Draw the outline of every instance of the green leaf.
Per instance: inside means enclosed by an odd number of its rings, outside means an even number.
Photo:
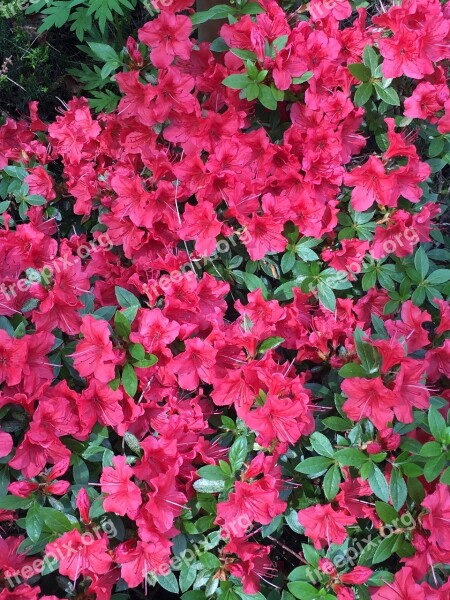
[[[378,373],[381,363],[381,358],[376,348],[368,343],[363,341],[365,334],[361,329],[357,327],[354,332],[354,340],[358,356],[361,361],[361,365],[368,374],[374,374]]]
[[[424,476],[427,482],[431,482],[435,480],[441,473],[444,469],[446,465],[446,457],[444,453],[440,456],[428,459],[424,467]]]
[[[390,535],[384,538],[379,545],[376,550],[373,559],[373,563],[376,564],[382,562],[386,560],[394,553],[400,542],[399,536],[395,535]]]
[[[386,524],[390,524],[394,522],[399,517],[397,510],[390,505],[384,502],[376,501],[375,504],[376,511],[381,520]]]
[[[346,449],[339,450],[335,453],[334,457],[340,465],[345,466],[351,466],[359,468],[361,467],[363,463],[367,461],[367,457],[359,450],[355,448],[344,448]]]
[[[324,307],[333,312],[335,311],[336,307],[336,298],[332,289],[327,285],[320,280],[317,287],[318,296],[319,300]]]
[[[220,19],[226,19],[228,16],[233,14],[234,10],[232,7],[224,4],[220,4],[222,5],[217,5],[206,11],[198,12],[190,16],[193,27],[211,20]]]
[[[287,273],[292,270],[296,260],[295,253],[291,251],[287,251],[283,256],[281,262],[281,269],[283,273]]]
[[[272,338],[268,338],[259,344],[257,351],[258,354],[263,354],[269,350],[273,349],[281,345],[285,340],[284,338],[280,337],[270,337]]]
[[[372,83],[361,83],[356,90],[354,97],[354,102],[356,106],[363,106],[367,103],[371,96],[373,91],[373,87]]]
[[[44,197],[37,195],[31,195],[27,196],[26,201],[29,205],[36,206],[41,206],[46,205],[47,201]]]
[[[129,352],[131,356],[137,360],[143,360],[146,354],[145,349],[141,344],[130,344],[129,348]]]
[[[127,0],[89,0],[88,14],[93,16],[94,19],[98,22],[98,26],[102,34],[105,33],[106,25],[109,22],[114,22],[115,15],[124,16],[124,7],[130,11],[134,9],[134,4]]]
[[[140,307],[136,305],[126,308],[121,311],[123,315],[128,321],[131,325],[132,324],[135,318]]]
[[[364,481],[368,479],[368,477],[372,474],[373,470],[373,464],[371,460],[367,460],[361,467],[360,471],[360,475],[361,477]]]
[[[356,363],[346,363],[338,372],[339,375],[344,378],[352,378],[356,377],[363,378],[367,377],[367,373],[360,364]]]
[[[289,36],[287,35],[283,35],[278,37],[274,40],[272,44],[273,46],[278,52],[282,50],[286,45],[289,38]]]
[[[206,596],[204,592],[199,590],[192,590],[187,592],[182,595],[182,600],[206,600]]]
[[[402,475],[398,469],[394,468],[391,473],[390,483],[389,484],[391,501],[396,511],[399,511],[406,501],[407,497],[407,487]]]
[[[237,282],[242,284],[246,287],[249,292],[253,291],[257,289],[261,289],[263,296],[267,297],[267,289],[262,279],[252,273],[241,271],[233,271],[233,275]]]
[[[71,531],[76,528],[76,525],[69,520],[65,514],[60,511],[53,508],[49,508],[45,507],[40,509],[40,513],[43,518],[45,525],[54,533],[62,533],[66,532]]]
[[[440,482],[447,485],[450,485],[450,467],[447,467],[447,468],[442,475],[440,479]]]
[[[120,64],[118,61],[107,61],[109,62],[105,63],[101,70],[101,75],[102,79],[108,78],[111,74],[112,73],[119,68]]]
[[[120,63],[118,55],[116,51],[110,46],[106,44],[94,42],[88,42],[88,45],[91,49],[95,56],[105,62],[112,61],[116,61]]]
[[[339,490],[339,485],[341,481],[341,475],[339,467],[337,465],[333,465],[326,473],[323,482],[323,487],[326,498],[330,501],[334,499],[337,494]]]
[[[196,578],[197,574],[195,567],[187,563],[183,563],[180,573],[179,580],[179,584],[181,592],[184,592],[190,588],[194,582]]]
[[[137,297],[129,291],[119,286],[115,286],[115,292],[119,305],[123,308],[133,307],[135,306],[140,307],[140,303]]]
[[[314,75],[314,73],[310,71],[306,71],[304,74],[299,77],[295,77],[292,79],[292,83],[296,85],[299,85],[304,83],[310,80]]]
[[[9,495],[7,496],[0,497],[0,509],[7,510],[12,510],[25,509],[29,507],[33,502],[33,497],[25,498]]]
[[[142,450],[141,446],[137,437],[127,430],[124,435],[124,440],[127,445],[137,456],[141,456],[142,452]]]
[[[42,515],[40,513],[41,507],[36,501],[29,509],[27,513],[25,521],[27,534],[32,542],[37,542],[39,539],[42,531],[43,521]]]
[[[429,410],[428,417],[428,423],[432,435],[438,442],[443,441],[443,438],[446,427],[446,423],[445,420],[438,410],[432,405]]]
[[[248,448],[247,439],[243,436],[237,438],[231,447],[229,455],[229,460],[230,464],[234,471],[239,470],[242,466],[247,456],[248,452]]]
[[[364,274],[362,281],[362,287],[364,291],[367,291],[372,288],[376,285],[376,282],[377,274],[375,270],[371,271],[368,271],[368,272]]]
[[[28,174],[27,170],[23,167],[19,166],[15,166],[11,165],[12,166],[7,166],[3,168],[3,172],[10,176],[11,177],[18,179],[22,182]]]
[[[158,363],[158,358],[154,355],[148,355],[148,357],[144,359],[134,362],[133,366],[137,368],[149,368],[153,366]]]
[[[74,481],[76,484],[87,485],[89,481],[89,470],[85,462],[77,454],[73,453],[71,457],[71,461],[73,473]]]
[[[428,161],[427,161],[431,168],[432,173],[437,173],[441,171],[447,164],[447,161],[443,159],[439,158],[435,158]]]
[[[368,585],[379,587],[384,586],[386,582],[391,583],[394,579],[394,574],[388,571],[383,570],[379,570],[374,572],[368,581]]]
[[[262,83],[259,87],[259,93],[258,98],[263,106],[270,110],[276,110],[277,106],[277,101],[273,94],[272,89],[268,86]]]
[[[414,258],[414,264],[416,271],[421,275],[421,281],[424,280],[429,270],[429,261],[423,248],[424,247],[420,247],[416,252]]]
[[[350,430],[353,426],[350,420],[339,417],[331,416],[333,417],[328,417],[323,420],[324,425],[328,428],[334,431],[339,432]]]
[[[70,31],[75,32],[76,35],[79,41],[84,41],[85,33],[92,30],[92,16],[88,14],[88,7],[83,6],[79,6],[75,11],[72,18],[73,20],[70,27]]]
[[[222,81],[223,85],[232,89],[242,89],[247,87],[251,82],[250,78],[245,74],[239,75],[241,74],[235,74],[227,77]]]
[[[193,482],[193,486],[196,491],[204,493],[216,493],[220,492],[224,489],[225,485],[224,481],[212,481],[204,479],[200,479]]]
[[[285,516],[285,519],[288,525],[294,532],[299,534],[304,532],[302,531],[304,531],[300,524],[298,520],[298,515],[297,511],[291,508]]]
[[[52,5],[42,11],[41,14],[47,15],[36,33],[42,33],[54,27],[59,28],[63,26],[69,19],[71,12],[71,1],[62,0],[60,1],[53,1]]]
[[[426,443],[422,447],[420,451],[420,455],[428,458],[433,457],[440,456],[442,453],[442,445],[435,441],[431,441]]]
[[[172,571],[166,575],[156,575],[157,580],[161,587],[173,594],[178,594],[179,592],[178,580]]]
[[[317,476],[324,472],[334,462],[330,458],[324,457],[312,457],[308,458],[296,465],[295,470],[301,473],[312,476]]]
[[[113,317],[116,311],[116,307],[114,306],[103,306],[105,307],[101,307],[95,311],[92,315],[94,317],[100,320],[110,321]]]
[[[373,75],[378,65],[379,58],[373,47],[368,45],[364,48],[363,55],[363,61],[365,66],[369,68],[372,75]]]
[[[379,99],[385,102],[390,105],[396,106],[400,106],[400,100],[398,94],[394,88],[390,87],[384,88],[379,84],[375,82],[374,87],[376,92]]]
[[[138,380],[133,366],[128,363],[126,363],[123,368],[121,379],[122,384],[126,393],[131,397],[134,397],[137,391],[138,385]]]
[[[310,441],[312,446],[317,453],[322,456],[333,458],[334,454],[334,451],[331,443],[326,436],[319,432],[314,432],[310,437]]]
[[[427,282],[432,285],[437,285],[441,284],[446,283],[450,280],[450,269],[439,269],[432,272],[427,278]]]
[[[387,503],[389,500],[389,488],[385,476],[377,465],[373,464],[373,469],[371,474],[369,475],[368,480],[370,486],[375,495],[382,500]]]
[[[445,143],[445,139],[442,135],[441,137],[434,138],[431,142],[428,148],[428,156],[431,158],[436,157],[442,153]]]
[[[227,475],[217,466],[213,465],[207,465],[198,469],[198,473],[201,477],[210,481],[223,481],[227,479]]]
[[[371,77],[371,72],[369,68],[363,64],[359,63],[348,64],[348,68],[352,75],[360,81],[363,82],[368,82]]]
[[[221,564],[219,558],[212,553],[208,552],[206,552],[199,557],[199,560],[203,566],[204,566],[208,569],[216,569],[220,568]]]
[[[231,48],[230,51],[233,54],[237,56],[243,60],[248,60],[255,61],[255,63],[258,59],[257,55],[254,52],[246,50],[243,50],[235,48]]]
[[[128,339],[131,331],[131,327],[129,322],[126,318],[122,312],[116,311],[114,318],[114,325],[116,333],[122,338]]]
[[[248,3],[243,6],[243,7],[238,10],[242,14],[250,14],[254,15],[264,13],[265,11],[263,7],[258,3],[256,2],[248,2]]]
[[[300,600],[318,600],[319,598],[318,590],[310,584],[306,582],[300,581],[296,581],[294,582],[288,583],[288,590],[292,593],[294,597]]]
[[[259,92],[259,87],[257,83],[252,82],[248,84],[249,85],[245,88],[246,90],[246,94],[247,100],[252,101],[258,98]]]
[[[91,92],[93,97],[89,99],[89,106],[94,110],[98,112],[103,112],[110,113],[116,109],[121,99],[121,97],[109,90],[103,91],[97,90]]]

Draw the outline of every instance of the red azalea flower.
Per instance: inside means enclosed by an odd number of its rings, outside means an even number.
[[[317,505],[298,511],[298,518],[299,522],[305,529],[305,535],[313,540],[314,547],[319,549],[331,544],[342,544],[348,536],[345,527],[356,523],[356,517],[347,514],[341,510],[334,510],[330,504],[324,505]]]
[[[106,383],[115,378],[115,366],[118,361],[110,339],[110,331],[106,322],[95,318],[89,315],[85,315],[80,330],[83,335],[84,339],[77,344],[75,353],[71,355],[74,359],[74,366],[82,377],[93,376],[101,382]]]
[[[372,600],[411,600],[412,597],[416,600],[425,600],[425,594],[424,589],[413,579],[411,569],[405,567],[395,574],[394,583],[388,583],[380,588],[376,589],[372,595]]]
[[[121,567],[121,577],[128,585],[131,588],[137,587],[142,583],[149,573],[166,574],[170,565],[170,552],[171,542],[164,538],[155,536],[155,540],[151,542],[146,542],[138,541],[134,544],[130,541],[120,544],[115,551],[115,560]]]
[[[258,433],[258,443],[265,447],[269,447],[272,441],[275,439],[292,444],[296,443],[301,436],[305,428],[306,424],[305,416],[307,415],[309,399],[306,393],[294,400],[284,397],[278,397],[269,393],[266,398],[263,406],[250,411],[243,415],[243,419],[250,428]]]
[[[444,484],[438,484],[435,491],[426,497],[422,502],[422,506],[428,509],[428,514],[422,518],[422,523],[424,527],[430,531],[429,540],[433,543],[437,544],[441,549],[450,551],[450,492],[448,486]]]
[[[54,184],[52,178],[46,170],[42,166],[38,166],[31,169],[25,180],[28,184],[29,188],[29,193],[35,195],[39,195],[50,201],[56,198],[56,193],[53,188]]]
[[[429,408],[429,400],[430,394],[424,383],[425,365],[416,360],[407,358],[403,360],[399,371],[396,376],[393,391],[396,396],[396,402],[393,408],[395,415],[400,422],[405,423],[412,423],[414,420],[412,408],[425,409]]]
[[[47,556],[55,556],[59,561],[59,572],[68,577],[75,582],[80,576],[88,574],[92,572],[98,575],[107,573],[111,566],[112,560],[108,552],[108,540],[106,536],[103,536],[98,539],[92,533],[82,534],[76,529],[65,533],[60,537],[54,541],[47,544],[45,550]]]
[[[171,469],[166,472],[160,474],[151,480],[150,484],[153,489],[148,495],[148,500],[145,505],[145,509],[151,516],[157,530],[163,533],[170,530],[173,527],[174,519],[179,516],[187,500],[186,496],[178,489],[175,469]]]
[[[401,26],[392,38],[381,38],[379,42],[380,52],[384,59],[382,69],[384,77],[389,78],[399,77],[405,75],[414,79],[422,79],[424,76],[433,72],[433,66],[431,61],[423,55],[422,48],[423,41],[419,34],[410,30],[405,26]]]
[[[383,429],[393,417],[393,408],[396,402],[394,393],[385,386],[380,378],[368,379],[358,377],[346,379],[342,382],[342,390],[348,398],[343,406],[343,410],[350,419],[357,422],[363,418],[369,418],[378,429]]]
[[[0,431],[0,458],[2,458],[8,455],[11,451],[13,447],[13,440],[10,434],[3,431]]]
[[[227,501],[217,504],[217,518],[215,522],[220,525],[227,535],[227,537],[243,537],[251,525],[253,521],[257,522],[264,525],[269,524],[273,518],[284,511],[286,507],[286,503],[278,498],[278,491],[274,488],[270,480],[265,480],[261,479],[252,483],[236,482],[235,487],[235,492],[230,493]]]
[[[88,389],[83,390],[78,402],[80,415],[80,419],[86,430],[90,432],[96,421],[105,426],[116,426],[122,423],[124,417],[122,408],[119,401],[124,397],[120,390],[113,391],[110,387],[91,378]]]
[[[195,240],[195,248],[199,255],[204,256],[209,256],[215,252],[217,244],[216,239],[222,230],[222,225],[218,220],[212,203],[205,201],[194,206],[186,203],[182,225],[179,231],[180,238],[184,240]]]
[[[210,343],[204,341],[199,338],[192,338],[185,341],[185,350],[174,359],[173,364],[173,371],[177,376],[181,388],[188,390],[193,390],[198,386],[200,381],[210,383],[210,370],[214,363],[214,359],[217,352]]]
[[[112,512],[123,516],[126,514],[131,518],[135,518],[138,509],[142,502],[141,493],[137,485],[129,480],[134,474],[132,468],[126,464],[126,457],[122,456],[115,456],[113,459],[113,468],[109,467],[105,467],[102,472],[100,480],[102,491],[106,496],[103,502],[104,509],[108,512]]]
[[[364,211],[371,207],[374,202],[382,206],[393,206],[392,202],[393,190],[393,180],[391,175],[385,172],[385,167],[381,160],[374,156],[370,156],[368,160],[363,166],[357,167],[350,172],[344,175],[344,184],[353,188],[351,196],[352,207],[358,211]]]
[[[16,385],[21,381],[22,373],[26,363],[27,349],[27,343],[25,338],[20,339],[9,336],[7,332],[0,328],[0,383],[5,381],[8,386]]]
[[[229,554],[234,554],[239,557],[239,561],[226,563],[227,570],[235,577],[242,581],[244,593],[252,595],[259,593],[261,580],[265,577],[272,577],[276,572],[268,556],[270,552],[270,547],[261,545],[254,543],[250,543],[239,540],[232,540],[225,546],[224,551]]]
[[[426,311],[422,311],[409,300],[402,305],[401,314],[401,320],[387,320],[385,324],[388,334],[398,340],[402,338],[406,344],[410,354],[428,345],[429,343],[429,337],[427,331],[422,327],[424,323],[431,321],[431,315]]]
[[[185,60],[189,59],[192,46],[189,38],[192,28],[192,24],[188,16],[171,14],[166,11],[162,11],[156,19],[148,22],[138,31],[139,40],[151,48],[150,58],[154,66],[160,68],[168,67],[173,61],[174,57],[178,57]]]

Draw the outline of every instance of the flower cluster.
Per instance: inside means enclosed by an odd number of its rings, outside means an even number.
[[[449,256],[438,221],[450,160],[450,91],[444,74],[450,58],[450,6],[435,0],[406,0],[375,15],[351,2],[311,0],[307,11],[287,12],[272,0],[224,6],[220,14],[191,13],[191,0],[177,0],[157,7],[162,11],[127,41],[127,61],[115,78],[122,98],[116,111],[93,115],[85,98],[74,98],[49,125],[40,120],[36,103],[30,104],[30,117],[16,122],[8,118],[0,129],[1,262],[0,335],[0,515],[6,535],[0,541],[0,600],[110,599],[117,591],[132,599],[135,588],[158,585],[189,600],[267,598],[271,600],[373,598],[377,600],[446,599],[450,592],[450,428],[448,424],[450,352]],[[197,23],[230,14],[214,43],[197,43],[194,32]],[[182,559],[203,537],[200,549],[192,562]],[[114,523],[114,537],[100,527],[109,519]],[[357,540],[357,557],[345,552]],[[30,567],[37,555],[45,569]]]

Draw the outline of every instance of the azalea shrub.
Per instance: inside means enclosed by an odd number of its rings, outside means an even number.
[[[72,99],[52,122],[43,122],[36,101],[22,120],[6,119],[0,130],[1,263],[0,306],[0,600],[75,599],[122,600],[176,594],[184,600],[369,600],[448,600],[450,564],[450,390],[450,272],[445,201],[449,196],[450,94],[447,77],[450,55],[450,5],[436,0],[411,0],[374,6],[359,2],[314,0],[298,7],[269,0],[233,2],[195,13],[192,0],[154,1],[154,15],[119,52],[99,42],[94,49],[104,60],[103,73],[117,89],[118,109],[94,115],[84,97]],[[196,27],[215,19],[226,19],[213,43],[198,43]]]

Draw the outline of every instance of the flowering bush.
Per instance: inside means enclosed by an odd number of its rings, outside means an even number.
[[[127,41],[123,70],[114,77],[121,94],[117,111],[93,117],[84,98],[73,99],[52,124],[43,123],[33,102],[29,118],[16,122],[8,118],[0,130],[1,204],[0,393],[0,514],[4,536],[0,540],[1,600],[142,598],[161,587],[188,600],[311,600],[317,599],[444,600],[450,596],[450,429],[448,422],[450,359],[450,285],[442,202],[448,194],[450,151],[450,91],[445,78],[450,51],[450,5],[434,0],[408,0],[371,13],[346,0],[316,1],[289,13],[272,0],[217,6],[206,13],[193,13],[191,0],[154,3],[161,12]],[[194,27],[210,19],[228,17],[213,44],[195,42]],[[107,45],[97,44],[96,53],[105,57],[104,73],[111,74],[118,65]]]

